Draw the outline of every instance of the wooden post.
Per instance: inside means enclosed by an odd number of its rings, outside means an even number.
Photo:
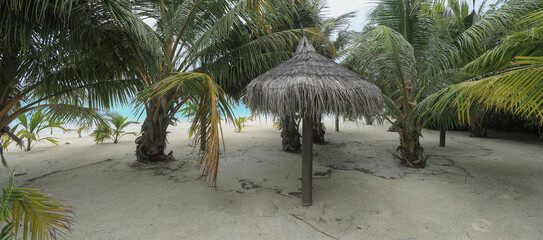
[[[446,131],[442,126],[440,129],[440,136],[439,147],[445,147],[446,137]]]
[[[313,135],[313,116],[305,116],[303,120],[303,131],[302,154],[302,196],[301,200],[303,206],[312,206],[312,157]]]
[[[336,115],[335,122],[335,132],[339,132],[339,115]]]

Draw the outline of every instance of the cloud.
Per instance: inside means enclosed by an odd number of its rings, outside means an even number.
[[[375,0],[328,0],[327,7],[326,11],[329,16],[338,16],[351,11],[357,11],[356,17],[351,20],[351,24],[350,29],[360,31],[363,27],[367,20],[367,15],[370,10],[376,5]]]

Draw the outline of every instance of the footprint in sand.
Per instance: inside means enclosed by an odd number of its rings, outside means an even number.
[[[474,222],[471,224],[474,229],[483,232],[488,232],[489,230],[488,231],[489,227],[493,224],[489,221],[484,219],[476,219],[476,222]]]

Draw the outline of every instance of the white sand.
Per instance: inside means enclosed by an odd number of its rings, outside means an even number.
[[[376,127],[342,123],[340,133],[333,132],[333,123],[327,122],[327,145],[314,145],[314,206],[302,207],[299,199],[301,155],[281,152],[279,132],[273,128],[271,122],[257,121],[249,124],[239,135],[229,125],[224,129],[227,147],[220,166],[216,192],[206,183],[198,179],[200,173],[196,168],[196,156],[186,133],[188,124],[184,123],[171,129],[169,149],[174,150],[175,162],[150,165],[134,164],[134,136],[126,136],[117,144],[108,143],[94,144],[90,137],[79,138],[74,134],[55,134],[69,144],[56,147],[46,143],[37,145],[30,153],[13,148],[5,155],[12,168],[16,167],[16,184],[44,189],[75,209],[76,221],[66,239],[332,239],[317,230],[341,239],[543,239],[543,143],[537,137],[519,134],[492,133],[500,138],[481,139],[468,137],[465,132],[448,132],[447,148],[437,148],[438,132],[425,130],[422,142],[429,157],[427,169],[407,169],[399,165],[391,156],[399,141],[396,133],[386,132],[386,126]],[[9,169],[0,169],[0,185],[5,186]]]

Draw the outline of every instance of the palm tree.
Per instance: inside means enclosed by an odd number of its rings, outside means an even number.
[[[370,80],[382,86],[383,92],[388,93],[392,97],[384,96],[387,110],[391,113],[392,118],[385,117],[388,121],[392,123],[400,137],[400,145],[397,149],[400,155],[394,155],[403,163],[410,167],[424,167],[427,159],[422,156],[423,150],[420,144],[419,139],[421,135],[421,126],[417,123],[412,122],[413,112],[419,92],[416,87],[417,79],[417,75],[415,53],[411,44],[399,33],[385,26],[380,26],[366,32],[358,40],[363,44],[363,48],[356,52],[357,56],[357,69],[365,74],[370,76]],[[393,96],[397,96],[395,100],[392,99]]]
[[[226,91],[233,94],[240,92],[248,81],[259,74],[276,65],[291,55],[290,51],[297,42],[299,35],[297,30],[284,30],[285,26],[291,23],[290,15],[278,14],[287,11],[296,12],[293,3],[289,1],[271,0],[239,0],[227,1],[211,0],[183,1],[179,0],[157,1],[134,1],[138,5],[127,2],[107,1],[100,3],[107,7],[107,12],[115,19],[118,29],[137,34],[138,38],[125,38],[124,44],[133,49],[131,57],[139,62],[130,67],[137,73],[138,100],[146,115],[142,127],[140,136],[136,139],[138,160],[149,162],[166,160],[172,156],[165,155],[167,127],[175,122],[175,115],[188,101],[198,106],[192,122],[196,142],[200,143],[200,163],[203,167],[203,175],[215,180],[217,174],[220,145],[221,119],[233,120]],[[141,19],[149,19],[154,22],[154,26],[150,27]],[[141,54],[138,49],[146,49],[151,54]]]
[[[84,124],[80,124],[76,129],[72,129],[72,131],[75,131],[78,135],[79,138],[81,138],[83,132],[87,132],[91,130],[92,126],[92,124],[88,123],[82,123]]]
[[[108,118],[109,126],[107,123],[99,125],[98,127],[92,134],[95,138],[95,142],[99,143],[104,141],[108,139],[112,139],[114,144],[117,144],[119,140],[122,136],[128,135],[132,135],[136,136],[138,134],[135,132],[126,132],[122,130],[131,124],[139,124],[135,121],[127,121],[128,117],[125,117],[117,113],[111,113],[107,114]]]
[[[19,123],[15,125],[12,131],[16,132],[16,135],[24,141],[26,140],[26,145],[24,148],[25,151],[30,151],[35,144],[39,142],[47,141],[58,146],[58,141],[53,137],[46,137],[40,138],[39,133],[43,130],[50,128],[58,128],[67,131],[62,125],[64,123],[53,120],[52,115],[48,112],[44,112],[40,109],[29,116],[29,119],[24,113],[18,117]],[[17,132],[17,129],[20,125],[23,128]]]
[[[0,234],[0,239],[19,239],[18,234],[22,233],[22,239],[56,239],[56,236],[64,230],[70,230],[71,228],[73,210],[47,195],[39,193],[38,189],[24,188],[18,188],[13,185],[13,172],[9,179],[8,185],[4,187],[2,197],[0,201],[0,220],[3,225]]]
[[[419,141],[423,124],[420,120],[421,115],[414,109],[420,99],[433,92],[440,86],[458,82],[466,76],[454,70],[464,62],[468,61],[478,49],[470,51],[457,51],[466,44],[459,44],[459,40],[468,35],[483,13],[481,9],[477,12],[469,10],[467,3],[463,1],[449,0],[445,6],[443,1],[383,0],[370,15],[371,22],[366,31],[358,41],[359,49],[343,62],[366,75],[380,86],[388,97],[386,103],[388,111],[392,115],[391,123],[400,136],[400,146],[397,148],[401,162],[411,167],[424,167],[427,159],[422,155],[423,149]],[[437,128],[442,125],[437,122]]]
[[[118,143],[119,138],[125,135],[136,135],[136,133],[134,132],[127,132],[123,131],[124,128],[131,124],[138,124],[138,122],[134,121],[127,121],[128,117],[125,117],[120,115],[116,113],[111,113],[113,114],[108,114],[109,120],[112,125],[113,125],[112,132],[112,137],[114,141],[114,143]]]
[[[384,93],[387,111],[391,114],[391,118],[385,117],[399,134],[400,138],[400,145],[397,149],[399,155],[394,155],[404,164],[410,167],[425,167],[426,159],[423,155],[423,149],[419,142],[422,126],[413,120],[413,110],[424,88],[420,81],[418,72],[424,72],[431,59],[432,52],[435,48],[435,43],[440,41],[439,37],[432,33],[436,20],[423,14],[424,7],[427,1],[403,0],[382,0],[370,14],[370,22],[365,31],[357,40],[358,47],[352,53],[343,63],[353,69],[366,76],[380,87]]]
[[[476,28],[470,29],[470,34],[465,36],[461,40],[465,42],[480,42],[486,35],[506,32],[510,29],[515,29],[500,40],[496,46],[481,54],[462,68],[463,72],[471,76],[471,80],[450,86],[430,96],[422,102],[419,111],[423,112],[429,122],[436,121],[443,121],[449,128],[472,122],[471,109],[477,107],[490,112],[508,112],[540,125],[543,124],[543,92],[541,87],[543,83],[543,51],[541,47],[543,28],[543,3],[539,1],[511,1],[482,20]],[[463,45],[472,49],[477,44]],[[502,23],[496,26],[496,22]]]
[[[93,116],[91,107],[109,107],[114,102],[126,102],[130,93],[134,92],[133,81],[126,72],[118,69],[126,69],[125,63],[130,63],[131,59],[119,59],[112,52],[123,53],[128,49],[119,40],[120,32],[112,28],[113,20],[93,1],[72,1],[34,0],[36,1],[0,1],[2,12],[0,16],[0,34],[4,37],[0,38],[0,135],[8,135],[21,146],[22,141],[12,134],[9,125],[22,114],[40,109],[47,108],[50,114],[55,114],[59,121],[73,120],[85,116]],[[80,101],[82,96],[89,96],[88,101]]]
[[[54,116],[48,112],[44,112],[40,109],[28,117],[24,114],[21,114],[17,119],[19,121],[11,131],[16,132],[16,136],[24,141],[26,138],[26,145],[24,148],[25,151],[30,151],[38,142],[42,142],[47,141],[58,146],[58,141],[53,137],[46,137],[40,138],[40,132],[48,128],[52,129],[57,128],[61,129],[66,132],[66,129],[61,125],[65,123],[54,120]],[[17,132],[17,129],[20,125],[23,128]]]

